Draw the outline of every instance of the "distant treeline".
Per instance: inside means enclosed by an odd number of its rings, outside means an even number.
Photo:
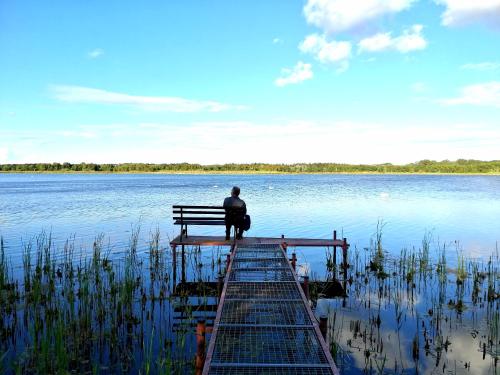
[[[111,164],[82,163],[77,164],[67,163],[45,163],[23,164],[0,164],[0,172],[106,172],[111,173],[144,172],[155,172],[174,173],[178,172],[207,173],[227,172],[258,173],[392,173],[500,173],[500,160],[492,161],[484,161],[460,159],[455,161],[442,161],[424,160],[414,163],[403,165],[382,164],[374,165],[363,164],[359,165],[330,163],[267,164],[263,163],[243,164],[227,164],[205,165],[184,163],[164,164],[131,163]]]

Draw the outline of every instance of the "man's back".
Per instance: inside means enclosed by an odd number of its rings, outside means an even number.
[[[230,196],[230,197],[225,198],[223,205],[224,208],[226,213],[226,219],[227,217],[234,218],[242,218],[246,213],[246,205],[244,201],[238,197],[234,196]]]
[[[242,238],[244,218],[246,214],[246,205],[244,201],[239,198],[240,188],[235,185],[231,191],[231,196],[226,198],[225,199],[223,205],[226,215],[225,214],[226,234],[226,240],[230,240],[230,231],[232,226],[234,225],[237,231],[236,239],[240,239]]]

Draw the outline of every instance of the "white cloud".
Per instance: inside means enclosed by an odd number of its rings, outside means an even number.
[[[9,151],[7,147],[0,147],[0,163],[6,163],[8,160]]]
[[[369,52],[373,52],[385,50],[391,48],[393,45],[393,40],[390,35],[390,33],[379,33],[372,36],[361,40],[358,44],[358,52],[362,52],[364,51]]]
[[[325,35],[311,34],[306,37],[299,45],[299,50],[305,53],[312,54],[314,58],[324,64],[334,64],[338,66],[337,72],[342,72],[348,68],[348,61],[351,55],[351,43],[346,41],[327,41],[326,36]]]
[[[209,164],[230,162],[239,163],[266,162],[277,163],[312,162],[379,163],[387,162],[404,163],[428,158],[435,160],[465,158],[488,160],[498,158],[498,145],[500,141],[500,134],[496,122],[489,125],[479,123],[463,124],[434,124],[386,125],[382,123],[293,121],[275,121],[260,123],[244,121],[207,121],[175,125],[166,123],[120,124],[85,126],[71,129],[77,132],[93,132],[97,135],[94,139],[61,138],[53,131],[17,131],[7,134],[0,130],[0,137],[8,143],[10,148],[17,151],[11,157],[16,162],[50,162],[54,161],[85,162],[184,162]],[[333,138],[343,140],[332,148],[330,143]],[[285,147],[280,147],[280,152],[276,152],[276,139]],[[26,135],[35,140],[24,141]],[[92,153],[87,152],[92,146]]]
[[[292,69],[286,68],[282,69],[282,76],[275,80],[275,86],[282,87],[291,84],[296,84],[301,82],[307,80],[311,79],[313,77],[313,73],[311,68],[311,64],[309,64],[299,61]]]
[[[308,0],[304,8],[304,14],[308,23],[317,26],[327,33],[331,33],[353,29],[362,26],[366,23],[384,15],[399,12],[409,8],[415,0],[364,0],[360,1],[344,0]]]
[[[199,112],[203,111],[214,112],[218,112],[227,110],[244,109],[244,106],[238,106],[212,101],[207,101],[193,100],[177,97],[138,96],[92,88],[77,86],[55,85],[50,87],[53,94],[56,99],[66,102],[79,103],[93,103],[123,105],[133,106],[144,110],[151,111],[188,112]]]
[[[446,105],[465,105],[488,106],[500,108],[500,81],[493,81],[484,83],[467,86],[461,89],[461,95],[455,98],[443,99],[439,100],[439,103]]]
[[[324,35],[320,36],[316,34],[313,34],[306,37],[304,41],[299,45],[299,49],[303,52],[313,54],[317,60],[323,63],[335,63],[349,58],[351,54],[351,43],[344,41],[327,41]]]
[[[471,63],[465,64],[461,66],[461,69],[468,70],[486,71],[489,70],[496,70],[500,69],[500,63],[498,62],[484,62],[480,63]]]
[[[272,43],[275,44],[283,44],[283,40],[277,37],[273,39]]]
[[[104,54],[104,50],[100,49],[101,48],[96,48],[88,53],[87,56],[92,59],[95,59],[103,55]]]
[[[494,27],[500,27],[500,0],[435,0],[436,3],[444,5],[446,9],[442,16],[442,24],[446,26],[457,26],[475,23],[481,23],[493,26]]]
[[[417,24],[408,29],[404,30],[402,35],[393,38],[390,33],[379,33],[370,37],[361,40],[358,44],[358,52],[379,52],[389,50],[394,50],[403,53],[407,53],[412,51],[425,49],[427,46],[427,42],[422,34],[423,26]]]

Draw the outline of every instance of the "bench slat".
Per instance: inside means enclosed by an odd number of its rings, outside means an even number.
[[[219,217],[200,217],[192,216],[190,217],[182,217],[182,218],[185,222],[190,220],[205,221],[212,221],[223,220],[223,218]],[[180,215],[179,217],[176,216],[172,218],[175,220],[181,220],[181,219]]]
[[[182,225],[183,224],[186,225],[225,225],[225,221],[221,220],[213,221],[204,221],[191,220],[187,221],[183,221]],[[174,223],[174,225],[181,225],[181,221],[180,220],[176,220]]]
[[[187,214],[210,214],[215,215],[226,214],[224,213],[226,212],[221,210],[220,212],[214,211],[209,211],[191,210],[174,210],[173,213],[176,214],[182,214],[180,213]]]
[[[180,209],[180,208],[184,209],[188,208],[189,209],[223,209],[223,207],[221,206],[192,206],[176,205],[172,205],[173,209]]]

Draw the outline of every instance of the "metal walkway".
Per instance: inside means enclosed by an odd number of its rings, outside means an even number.
[[[203,374],[229,375],[236,374],[248,375],[257,374],[297,374],[339,374],[319,329],[318,324],[309,306],[296,274],[293,269],[284,250],[278,245],[255,245],[238,247],[232,252],[228,268],[204,367]]]

